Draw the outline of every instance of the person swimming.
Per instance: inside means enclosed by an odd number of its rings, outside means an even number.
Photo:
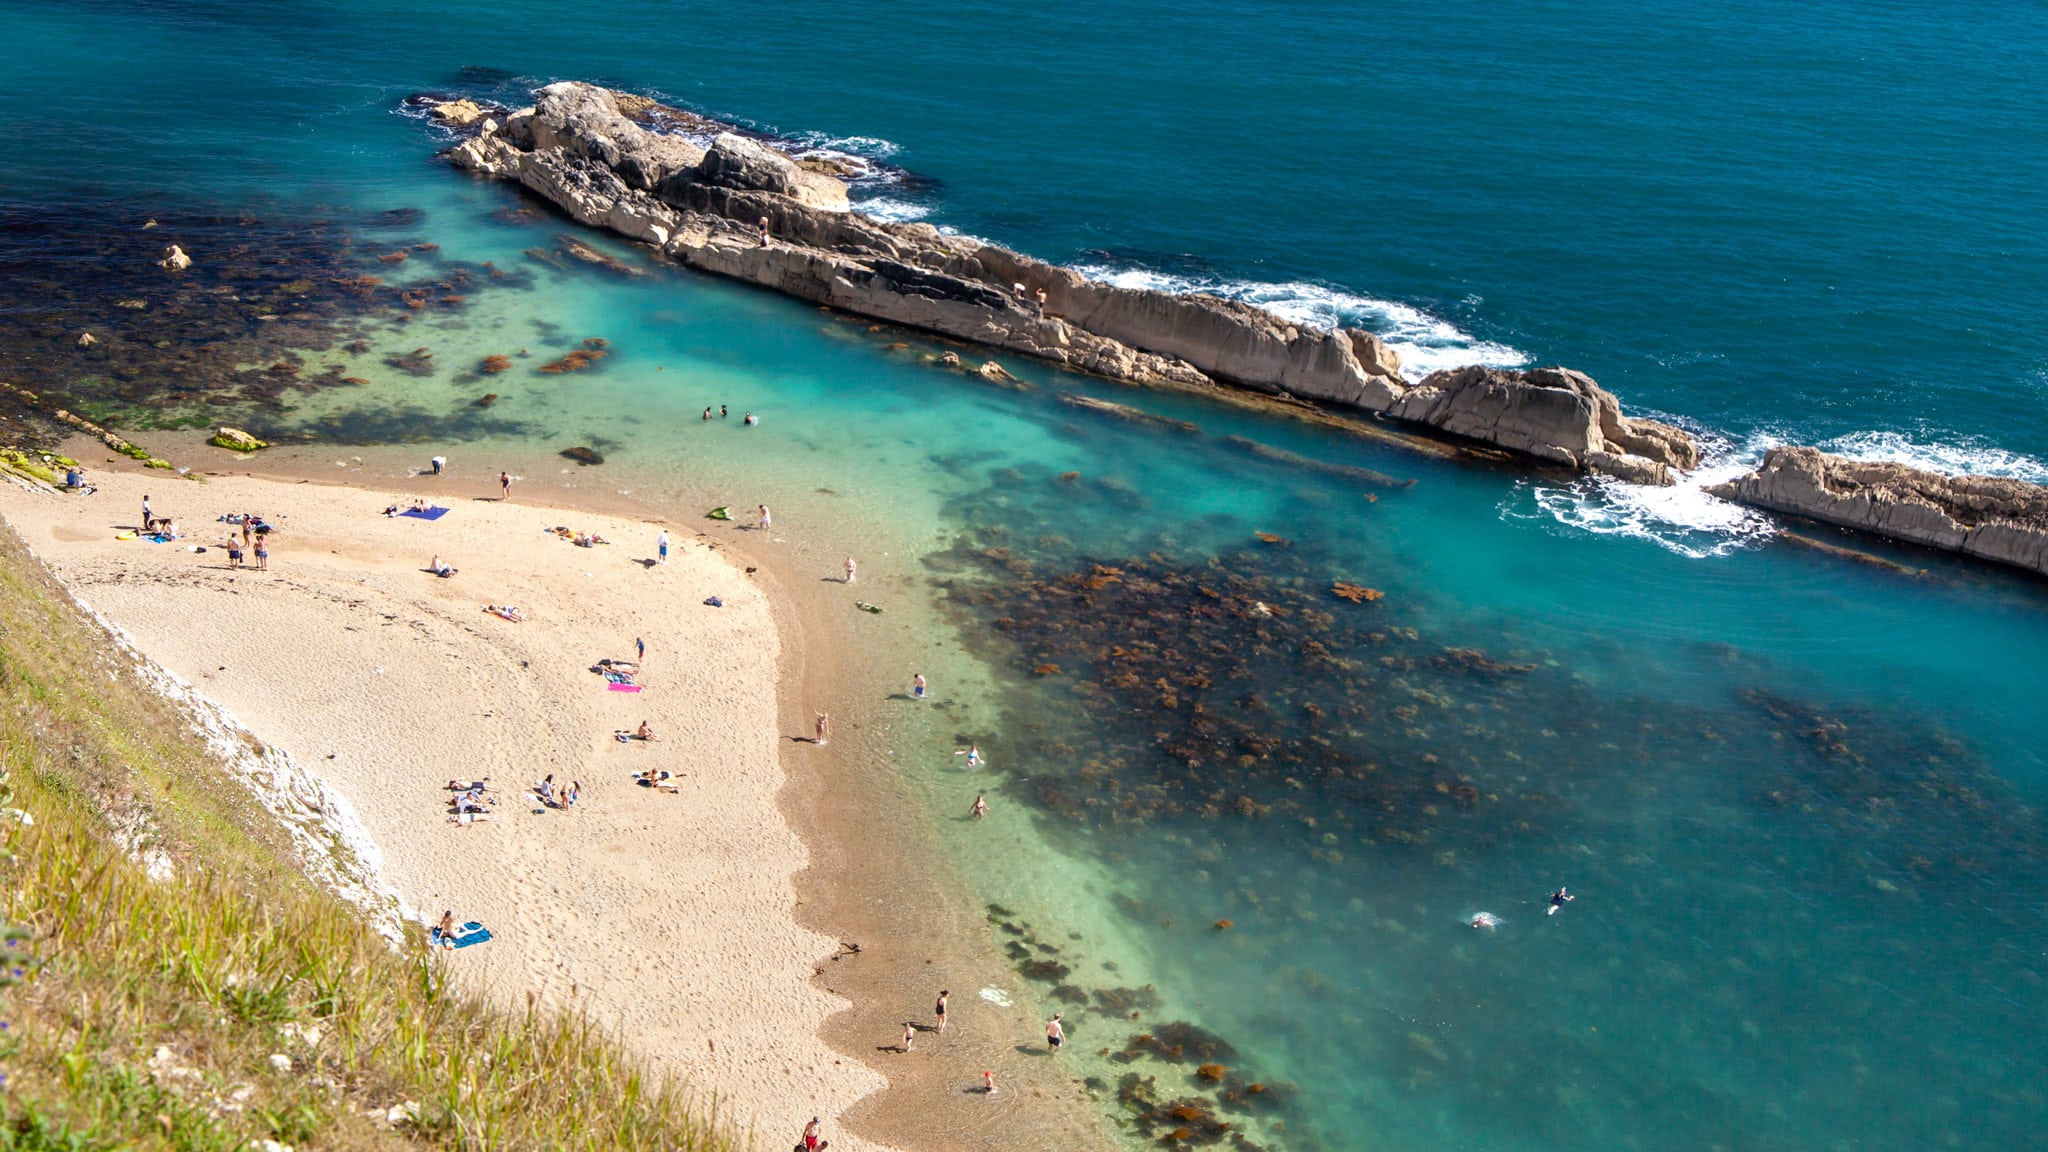
[[[1566,886],[1562,886],[1549,897],[1549,907],[1545,915],[1555,915],[1563,906],[1576,898],[1576,897],[1568,893]]]
[[[1483,911],[1475,914],[1470,921],[1470,926],[1476,929],[1493,929],[1498,927],[1502,921],[1492,913]]]

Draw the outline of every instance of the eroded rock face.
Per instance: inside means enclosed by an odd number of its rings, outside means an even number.
[[[1623,417],[1617,400],[1583,373],[1561,368],[1543,368],[1522,372],[1474,366],[1434,373],[1400,395],[1387,411],[1396,416],[1582,470],[1603,472],[1638,483],[1670,484],[1673,471],[1688,471],[1699,463],[1696,445],[1684,431],[1653,421]]]
[[[1572,468],[1661,485],[1698,462],[1691,438],[1675,427],[1624,417],[1615,398],[1581,373],[1547,368],[1524,374],[1472,367],[1408,383],[1397,355],[1369,331],[1307,328],[1250,305],[1211,296],[1122,288],[971,238],[942,234],[929,225],[888,223],[849,212],[845,182],[736,132],[720,132],[707,150],[644,126],[657,111],[702,127],[702,119],[588,84],[562,82],[539,90],[534,108],[487,120],[447,154],[458,168],[522,184],[580,221],[653,244],[685,264],[855,313],[1002,348],[1115,379],[1199,389],[1224,384],[1324,401],[1405,419]]]
[[[1807,447],[1772,448],[1756,470],[1709,491],[1723,498],[2048,574],[2048,487],[2008,478],[1947,476],[1894,463],[1855,461]]]

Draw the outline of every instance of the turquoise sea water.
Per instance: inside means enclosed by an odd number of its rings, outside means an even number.
[[[1017,893],[1034,911],[1120,926],[1177,1018],[1215,1030],[1264,1078],[1299,1086],[1285,1128],[1255,1138],[1296,1148],[2001,1148],[2026,1146],[2047,1116],[2041,803],[2048,790],[2048,603],[2038,582],[1897,551],[1922,580],[1789,546],[1764,523],[1688,491],[1649,496],[1434,461],[1294,424],[1011,365],[1036,388],[1015,393],[936,373],[918,341],[663,268],[630,279],[560,259],[561,220],[505,215],[518,198],[434,165],[435,133],[396,108],[421,89],[501,97],[556,77],[606,80],[916,173],[859,190],[873,204],[1132,280],[1206,287],[1387,331],[1413,363],[1561,362],[1588,370],[1634,405],[1696,420],[1731,461],[1776,438],[2047,479],[2048,114],[2031,95],[2048,23],[2038,6],[1596,4],[1446,7],[842,5],[409,8],[384,4],[0,6],[12,41],[0,103],[27,132],[3,195],[8,373],[61,380],[64,333],[141,322],[96,298],[59,315],[31,278],[106,275],[80,236],[154,217],[195,242],[195,285],[276,256],[279,281],[319,262],[265,230],[322,218],[356,246],[308,275],[471,276],[470,301],[365,321],[366,347],[305,356],[371,382],[235,410],[263,430],[448,444],[459,465],[493,451],[598,444],[608,482],[646,492],[756,472],[792,528],[836,499],[933,526],[924,574],[1000,687],[978,720],[1005,805],[1033,810],[1046,840],[1109,877],[1114,891]],[[80,401],[181,384],[175,372],[92,361],[73,382]],[[1072,389],[1146,407],[1197,431],[1109,421],[1059,402]],[[1259,458],[1230,436],[1416,483],[1394,488]],[[717,401],[766,414],[767,448],[695,415]],[[594,336],[611,344],[597,369],[556,377],[531,370]],[[1146,1060],[1098,1069],[1155,1076],[1162,1099],[1196,1087],[1188,1069]],[[1076,1048],[1122,1048],[1131,1029],[1076,1011]],[[435,366],[408,375],[385,357],[431,344]],[[479,379],[464,366],[524,349],[511,372]],[[1337,578],[1385,593],[1356,605],[1326,594]],[[1554,918],[1541,902],[1560,883],[1581,897]],[[167,338],[194,313],[154,310]],[[373,256],[426,241],[401,267]],[[148,296],[143,275],[101,294]],[[238,230],[260,250],[224,256]]]

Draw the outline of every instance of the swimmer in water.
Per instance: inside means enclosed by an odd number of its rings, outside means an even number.
[[[1549,906],[1546,915],[1554,915],[1566,904],[1575,899],[1573,895],[1569,894],[1565,886],[1561,887],[1549,897]]]
[[[1476,929],[1493,929],[1499,927],[1500,921],[1494,914],[1487,912],[1478,912],[1472,918],[1469,925]]]

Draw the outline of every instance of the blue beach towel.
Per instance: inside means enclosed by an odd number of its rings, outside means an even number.
[[[480,922],[471,921],[463,925],[452,938],[453,947],[459,949],[488,941],[492,938],[490,931],[482,926]],[[430,932],[430,939],[433,945],[439,947],[442,943],[440,930],[437,926]]]
[[[399,516],[417,518],[431,521],[437,520],[450,510],[439,506],[421,510],[414,509],[401,512]]]

